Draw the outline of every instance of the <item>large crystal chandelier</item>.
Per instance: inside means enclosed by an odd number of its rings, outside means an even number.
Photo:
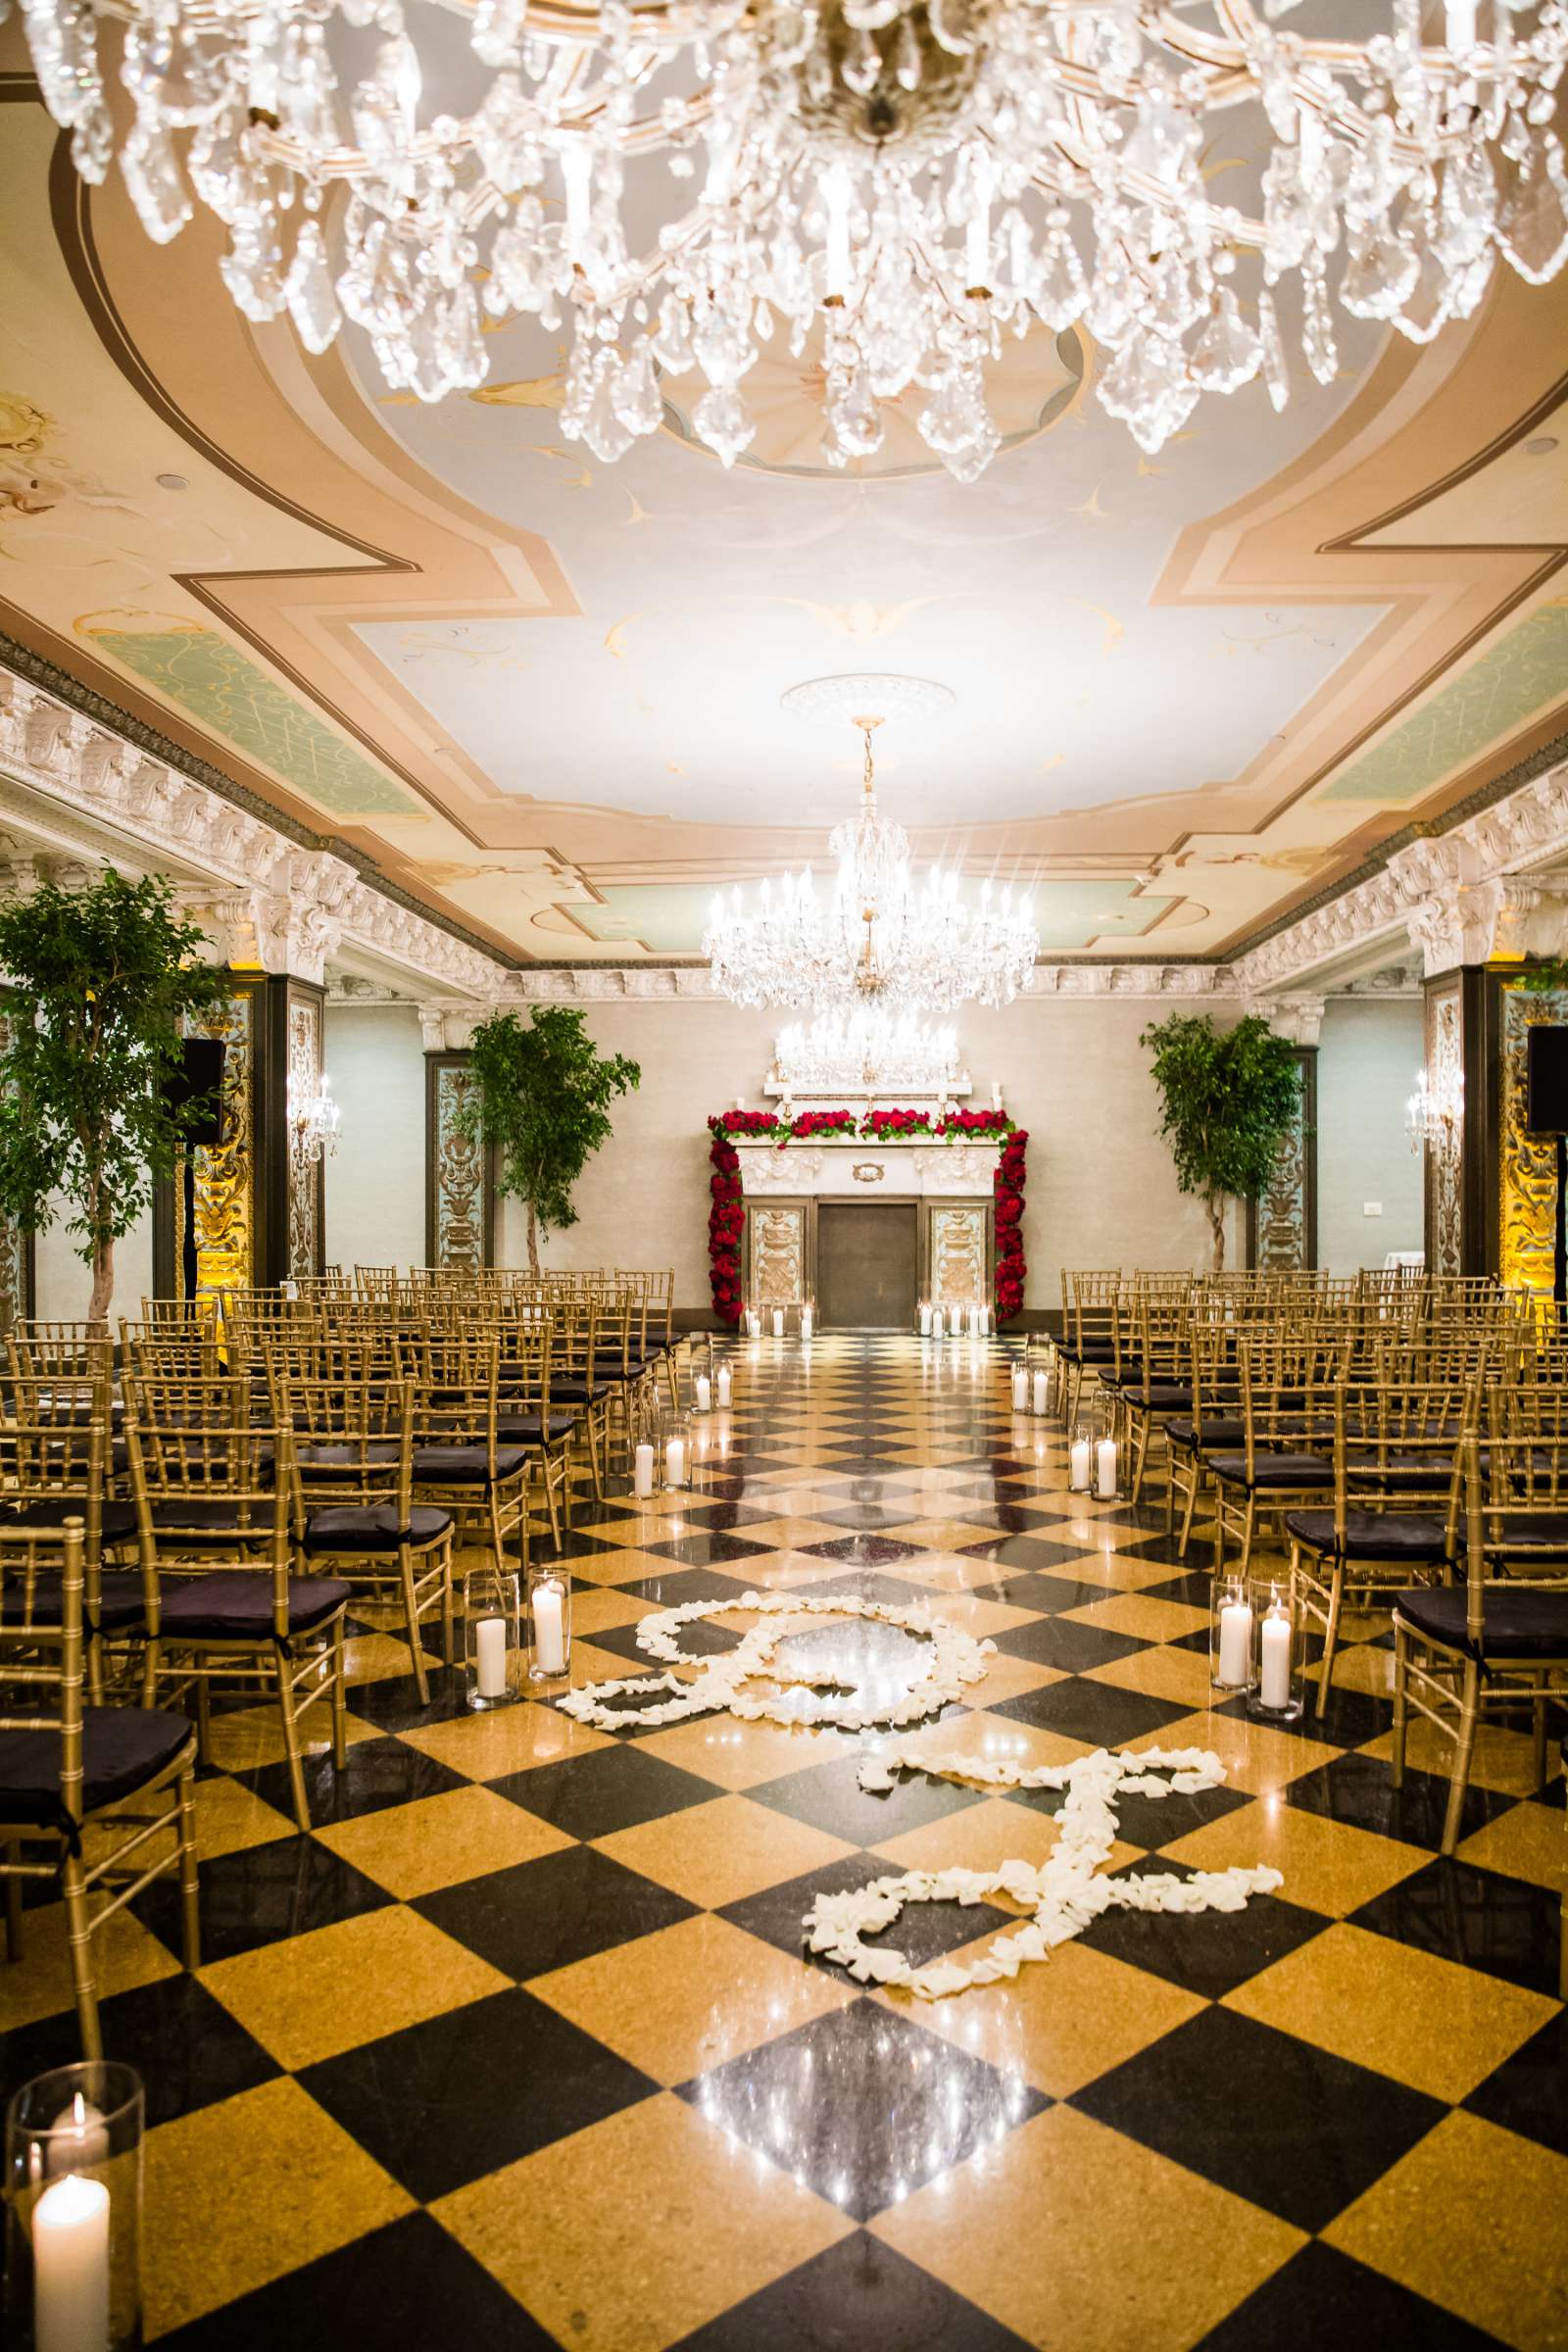
[[[1531,283],[1551,279],[1568,251],[1568,181],[1552,118],[1568,38],[1563,0],[1446,0],[1443,46],[1423,42],[1421,0],[1361,1],[1383,25],[1364,40],[1317,30],[1330,0],[483,0],[450,9],[387,0],[22,0],[42,89],[85,177],[103,179],[118,143],[104,77],[118,72],[134,105],[119,160],[148,233],[166,241],[205,203],[231,235],[220,267],[234,301],[255,320],[289,312],[310,350],[323,351],[347,315],[368,332],[388,384],[432,400],[484,379],[483,313],[574,327],[562,427],[610,462],[662,422],[662,374],[703,380],[694,429],[729,465],[754,438],[743,382],[769,342],[820,360],[826,459],[841,464],[878,449],[884,402],[912,391],[924,441],[963,480],[978,475],[999,444],[984,386],[1004,334],[1085,323],[1101,354],[1098,396],[1151,453],[1179,428],[1204,391],[1232,392],[1260,373],[1276,408],[1289,398],[1288,331],[1322,383],[1336,374],[1335,310],[1390,323],[1420,343],[1478,307],[1499,254]],[[1236,203],[1217,201],[1202,165],[1214,138],[1240,163]],[[1272,289],[1289,278],[1299,294],[1282,318]]]
[[[957,1034],[952,1025],[932,1026],[925,1020],[923,1007],[860,1003],[842,1012],[820,1014],[808,1024],[793,1023],[782,1030],[776,1040],[772,1081],[794,1097],[842,1091],[896,1092],[922,1095],[943,1094],[958,1077]]]
[[[702,948],[719,991],[737,1004],[824,1009],[881,999],[946,1011],[969,1000],[996,1005],[1012,1000],[1037,956],[1039,943],[1029,902],[1005,886],[998,898],[987,880],[974,906],[960,896],[957,872],[933,866],[917,886],[904,828],[877,812],[872,743],[880,716],[856,717],[864,745],[862,790],[858,812],[833,829],[828,844],[836,868],[830,891],[819,895],[809,866],[775,889],[764,880],[756,906],[746,906],[739,889],[714,897]]]

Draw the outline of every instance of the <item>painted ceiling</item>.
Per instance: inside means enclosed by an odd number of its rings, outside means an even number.
[[[1258,387],[1200,407],[1187,431],[1151,462],[1093,398],[1096,352],[1079,334],[1010,344],[997,402],[1007,444],[977,486],[956,486],[897,422],[874,468],[832,474],[817,458],[809,361],[765,363],[747,386],[762,429],[728,475],[685,429],[690,385],[669,386],[665,430],[607,468],[560,433],[561,348],[529,321],[496,330],[487,384],[430,409],[386,391],[359,344],[311,361],[286,327],[250,328],[220,291],[210,220],[161,250],[147,242],[116,182],[91,193],[77,183],[6,33],[0,93],[0,627],[318,833],[342,839],[437,912],[520,959],[692,956],[712,888],[823,858],[825,831],[854,800],[860,749],[847,725],[792,717],[779,697],[802,679],[885,670],[940,681],[955,697],[945,715],[886,726],[877,746],[883,805],[910,828],[918,853],[1030,884],[1050,954],[1221,955],[1560,736],[1568,722],[1568,280],[1539,292],[1501,271],[1487,309],[1423,350],[1367,329],[1346,339],[1339,379],[1323,390],[1301,369],[1280,416]]]

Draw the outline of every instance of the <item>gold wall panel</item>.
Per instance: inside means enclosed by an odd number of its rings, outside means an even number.
[[[198,1298],[213,1298],[223,1289],[255,1287],[256,1208],[254,1114],[257,1022],[260,998],[242,989],[213,1013],[187,1024],[187,1034],[220,1039],[226,1048],[221,1095],[221,1143],[195,1150],[195,1208]],[[175,1269],[183,1263],[183,1187],[175,1183]]]
[[[290,993],[287,1007],[287,1152],[289,1176],[287,1213],[287,1271],[290,1278],[310,1277],[318,1271],[318,1241],[321,1226],[323,1168],[320,1156],[305,1145],[293,1121],[296,1104],[315,1099],[319,1090],[322,1061],[322,1007],[318,999]]]
[[[1464,1121],[1459,1120],[1441,1145],[1428,1145],[1425,1157],[1427,1205],[1426,1250],[1429,1269],[1438,1275],[1460,1276],[1463,1266],[1462,1168]],[[1426,1068],[1430,1090],[1439,1102],[1459,1101],[1463,1082],[1463,1013],[1457,979],[1449,993],[1428,995],[1426,1013]]]
[[[752,1204],[749,1213],[751,1274],[747,1297],[754,1306],[787,1305],[804,1298],[806,1289],[806,1209],[801,1205]]]
[[[989,1301],[990,1293],[987,1270],[987,1213],[983,1206],[934,1206],[930,1211],[931,1298],[946,1303],[969,1304]]]
[[[474,1088],[470,1072],[459,1062],[438,1064],[433,1075],[431,1154],[429,1178],[432,1188],[432,1263],[442,1266],[477,1268],[485,1263],[486,1193],[486,1154],[479,1140],[460,1131],[456,1122]]]
[[[1521,1286],[1548,1298],[1552,1293],[1556,1193],[1555,1138],[1526,1132],[1528,1031],[1537,1024],[1568,1025],[1568,991],[1538,995],[1505,982],[1502,987],[1501,1062],[1499,1077],[1499,1275],[1505,1286]]]

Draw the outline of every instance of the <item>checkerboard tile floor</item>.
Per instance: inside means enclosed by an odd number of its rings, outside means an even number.
[[[999,1648],[968,1705],[923,1734],[933,1754],[962,1746],[1058,1761],[1104,1742],[1214,1746],[1230,1781],[1199,1797],[1124,1801],[1115,1870],[1277,1863],[1286,1885],[1238,1916],[1111,1914],[1042,1967],[936,2006],[864,1989],[801,1954],[800,1916],[814,1893],[892,1868],[1048,1855],[1057,1795],[988,1796],[934,1779],[862,1793],[852,1740],[717,1719],[610,1737],[535,1701],[480,1719],[441,1671],[420,1707],[399,1639],[359,1620],[348,1766],[336,1774],[323,1736],[309,1766],[314,1835],[292,1834],[280,1749],[265,1707],[222,1715],[200,1791],[205,1966],[180,1973],[174,1899],[161,1889],[119,1922],[107,1948],[106,2046],[146,2076],[149,2333],[172,2347],[569,2346],[584,2352],[995,2352],[1039,2345],[1084,2352],[1249,2352],[1249,2347],[1568,2345],[1568,2023],[1556,1999],[1564,1786],[1534,1793],[1523,1734],[1484,1737],[1458,1858],[1438,1857],[1444,1760],[1421,1745],[1402,1795],[1389,1787],[1389,1650],[1370,1620],[1340,1662],[1327,1714],[1283,1732],[1208,1704],[1205,1574],[1179,1562],[1155,1512],[1069,1496],[1060,1432],[1010,1417],[1003,1351],[849,1336],[737,1351],[737,1408],[708,1427],[705,1478],[691,1497],[580,1506],[572,1539],[578,1682],[636,1670],[635,1623],[655,1607],[760,1587],[931,1600]],[[59,1913],[36,1908],[24,1965],[0,1971],[5,2085],[77,2054]],[[918,1906],[895,1932],[919,1959],[992,1937],[1005,1911]],[[694,1628],[693,1649],[732,1643],[742,1621]],[[874,1631],[890,1671],[906,1636]]]

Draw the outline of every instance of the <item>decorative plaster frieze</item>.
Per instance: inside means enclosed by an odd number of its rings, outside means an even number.
[[[1494,955],[1556,954],[1568,936],[1568,897],[1560,880],[1532,870],[1568,856],[1568,766],[1558,765],[1441,835],[1419,839],[1393,853],[1380,871],[1240,956],[1233,967],[1245,997],[1258,1001],[1299,984],[1336,959],[1386,941],[1396,954],[1408,942],[1419,949],[1427,977],[1462,964],[1484,962]]]
[[[302,848],[287,834],[14,672],[0,669],[0,773],[65,813],[80,849],[107,862],[117,837],[130,841],[151,866],[163,860],[200,874],[181,895],[221,951],[263,968],[319,981],[325,958],[347,945],[404,966],[413,976],[472,1000],[496,998],[507,975],[504,965],[372,886],[351,863],[327,851]],[[19,868],[15,886],[29,887],[29,878]],[[0,888],[12,878],[0,867]]]
[[[1320,1041],[1321,1024],[1326,1006],[1325,997],[1292,993],[1247,1004],[1246,1009],[1262,1013],[1280,1038],[1298,1047],[1316,1047]]]

